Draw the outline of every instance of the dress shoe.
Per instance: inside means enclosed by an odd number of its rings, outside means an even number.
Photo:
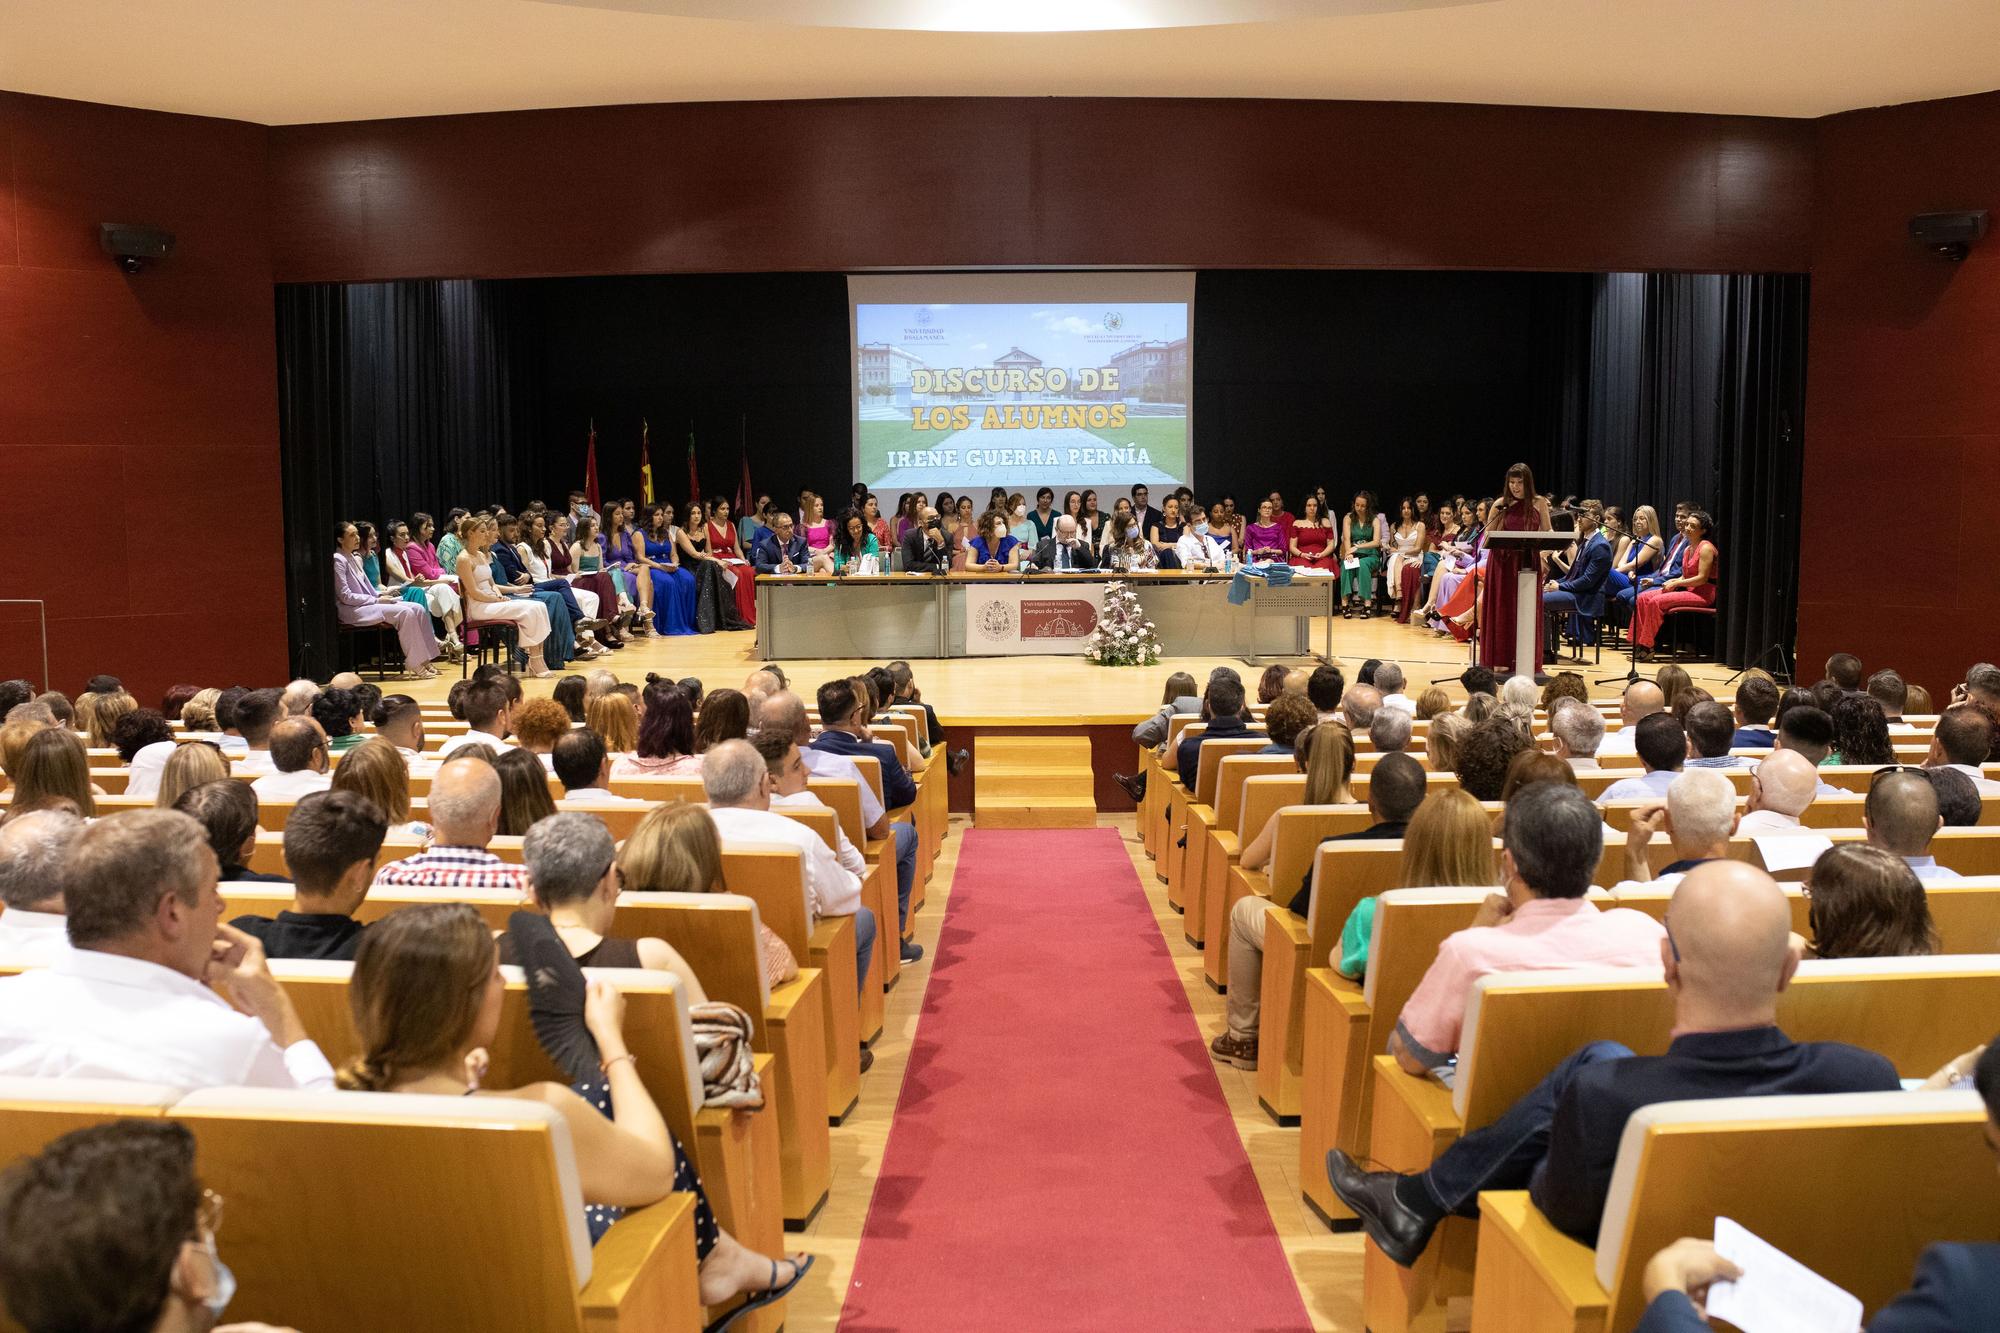
[[[1147,786],[1145,775],[1130,775],[1113,773],[1113,779],[1136,803],[1144,801]]]
[[[860,1047],[859,1058],[859,1072],[866,1073],[871,1069],[874,1062],[874,1057],[872,1052],[865,1044]]]
[[[910,964],[921,960],[924,956],[925,951],[921,944],[913,940],[900,944],[900,961],[905,964]]]
[[[963,770],[969,761],[969,751],[962,748],[955,751],[948,751],[946,758],[948,774],[954,776]]]
[[[1425,1218],[1406,1206],[1397,1196],[1396,1187],[1404,1177],[1395,1172],[1383,1171],[1362,1171],[1346,1153],[1337,1149],[1327,1152],[1326,1167],[1329,1182],[1342,1203],[1356,1214],[1368,1235],[1389,1259],[1403,1267],[1411,1267],[1421,1256],[1440,1218]]]

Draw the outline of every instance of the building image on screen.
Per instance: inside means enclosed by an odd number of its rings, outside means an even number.
[[[969,302],[942,298],[931,301],[854,302],[855,476],[883,490],[964,490],[980,487],[1176,485],[1189,479],[1191,374],[1188,300],[1079,299]]]

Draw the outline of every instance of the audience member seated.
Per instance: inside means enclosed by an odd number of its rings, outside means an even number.
[[[1384,662],[1378,666],[1372,683],[1382,694],[1381,703],[1383,707],[1397,709],[1415,717],[1417,712],[1417,703],[1404,692],[1406,688],[1406,677],[1402,667],[1394,662]]]
[[[1317,712],[1302,694],[1281,693],[1269,704],[1264,721],[1269,743],[1256,753],[1267,755],[1293,754],[1298,737],[1317,725]]]
[[[1733,714],[1727,706],[1711,700],[1697,703],[1687,710],[1683,724],[1687,739],[1687,756],[1683,767],[1690,769],[1732,769],[1749,767],[1750,760],[1730,753],[1736,728]]]
[[[868,728],[871,701],[859,693],[850,680],[836,679],[820,686],[816,695],[821,719],[821,733],[812,740],[810,749],[845,758],[872,756],[880,760],[883,800],[890,809],[908,806],[917,798],[916,784],[890,744],[874,740]],[[808,771],[828,776],[815,762],[808,761]]]
[[[1323,722],[1297,736],[1293,753],[1295,764],[1306,777],[1300,805],[1349,805],[1355,802],[1349,787],[1356,757],[1350,732],[1338,723]],[[1276,834],[1282,810],[1273,811],[1258,832],[1240,848],[1238,860],[1243,869],[1253,871],[1265,868],[1274,854]]]
[[[694,732],[694,751],[700,755],[724,740],[748,738],[751,706],[748,697],[740,691],[724,688],[712,692],[701,705]]]
[[[502,782],[502,807],[498,833],[505,836],[523,836],[541,820],[557,813],[548,785],[548,773],[539,757],[521,748],[506,750],[494,758],[493,765]]]
[[[1823,710],[1809,704],[1798,705],[1782,708],[1778,716],[1779,727],[1774,749],[1791,751],[1800,754],[1816,767],[1829,761],[1834,733],[1831,717]],[[1841,789],[1816,778],[1818,795],[1838,794]]]
[[[388,824],[383,812],[364,797],[349,792],[331,791],[302,797],[286,824],[283,837],[285,861],[295,887],[294,906],[272,918],[244,914],[230,924],[257,939],[268,958],[352,960],[365,927],[353,916],[367,896]]]
[[[1601,530],[1602,509],[1593,502],[1587,502],[1576,516],[1577,551],[1569,569],[1560,580],[1548,580],[1541,601],[1547,623],[1553,627],[1561,616],[1569,616],[1572,635],[1579,644],[1595,643],[1594,621],[1604,616],[1606,607],[1606,587],[1612,565],[1612,547]],[[1558,655],[1553,640],[1544,652],[1551,660]]]
[[[618,864],[625,892],[727,893],[724,881],[720,839],[709,809],[693,802],[678,801],[650,811],[618,850]],[[760,920],[759,929],[763,969],[767,985],[778,986],[797,976],[797,963],[783,939]]]
[[[1401,709],[1385,706],[1378,710],[1368,729],[1369,738],[1378,754],[1402,753],[1407,750],[1411,739],[1413,723],[1413,715]]]
[[[564,803],[600,807],[636,807],[650,804],[642,799],[621,796],[608,789],[613,764],[603,741],[594,731],[573,729],[557,742],[551,755],[555,774],[564,786]]]
[[[1900,770],[1879,774],[1871,783],[1864,805],[1864,824],[1868,843],[1902,858],[1921,880],[1957,880],[1959,872],[1938,864],[1930,852],[1931,841],[1942,824],[1936,792],[1920,771]]]
[[[1657,684],[1641,680],[1630,684],[1623,693],[1621,704],[1621,729],[1607,735],[1598,751],[1600,756],[1636,754],[1637,724],[1646,717],[1665,711],[1667,699]]]
[[[826,916],[853,915],[855,926],[858,983],[865,986],[878,930],[874,915],[862,902],[860,878],[841,864],[836,853],[808,826],[771,810],[772,779],[763,757],[745,741],[725,741],[703,757],[702,779],[710,813],[724,848],[734,844],[775,844],[800,850],[808,906],[813,923]]]
[[[327,1087],[333,1070],[305,1032],[284,989],[271,976],[257,940],[223,923],[216,860],[199,823],[174,811],[135,810],[98,820],[73,840],[61,874],[70,947],[47,967],[0,980],[0,1075],[54,1078],[118,1078],[190,1089],[219,1086]]]
[[[635,702],[619,688],[615,688],[586,704],[589,729],[599,735],[613,760],[629,755],[637,747],[638,719]]]
[[[671,680],[654,680],[645,687],[634,753],[614,759],[612,776],[696,776],[702,771],[702,759],[695,751],[693,712],[686,695]]]
[[[1575,789],[1553,783],[1537,783],[1521,790],[1507,812],[1500,869],[1503,892],[1490,895],[1470,927],[1447,938],[1399,1017],[1388,1051],[1402,1068],[1419,1077],[1452,1061],[1458,1051],[1468,994],[1477,978],[1499,972],[1593,966],[1649,967],[1658,959],[1663,931],[1658,921],[1632,909],[1601,910],[1585,897],[1602,850],[1602,823],[1593,805]]]
[[[1099,557],[1088,541],[1084,540],[1073,517],[1064,515],[1056,518],[1053,534],[1040,540],[1033,552],[1032,563],[1039,569],[1055,571],[1082,570],[1096,570]]]
[[[113,747],[113,730],[118,720],[138,708],[136,699],[114,683],[111,688],[100,691],[88,691],[78,700],[75,720],[76,730],[83,734],[87,747],[100,749]]]
[[[1382,692],[1373,685],[1358,681],[1344,692],[1339,712],[1340,719],[1356,734],[1367,733],[1382,705]]]
[[[552,689],[551,698],[563,708],[573,727],[586,726],[585,706],[588,683],[584,676],[573,674],[561,678]]]
[[[1497,875],[1490,825],[1482,805],[1463,790],[1447,790],[1425,798],[1403,831],[1404,857],[1397,887],[1490,887],[1496,883]],[[1365,975],[1379,895],[1369,895],[1359,900],[1344,924],[1333,967],[1351,980],[1360,981]]]
[[[1737,727],[1731,739],[1731,748],[1766,748],[1775,744],[1776,734],[1771,726],[1780,694],[1774,681],[1761,673],[1751,673],[1736,687],[1732,714]]]
[[[1944,827],[1971,827],[1980,823],[1983,815],[1983,803],[1971,780],[1958,770],[1947,768],[1920,769],[1933,788],[1938,798],[1941,819]]]
[[[336,768],[330,790],[336,792],[350,792],[369,800],[383,815],[392,834],[427,839],[431,836],[430,824],[410,818],[412,809],[409,782],[409,768],[396,746],[377,736],[350,751]]]
[[[226,731],[236,731],[242,742],[242,752],[232,754],[235,769],[240,774],[254,776],[273,771],[274,765],[269,750],[271,730],[281,716],[280,691],[273,689],[243,691],[232,701],[227,690],[218,702],[218,719]],[[232,748],[226,739],[221,746],[226,754],[231,754]]]
[[[1880,848],[1847,842],[1822,853],[1814,865],[1807,885],[1810,956],[1822,959],[1923,956],[1939,953],[1940,943],[1921,880],[1898,858]]]
[[[27,736],[15,758],[10,775],[12,788],[10,811],[20,813],[67,803],[87,818],[96,817],[96,790],[89,777],[89,761],[83,741],[76,733],[60,728],[40,728]]]
[[[546,772],[552,771],[551,751],[559,739],[573,731],[568,711],[552,699],[536,698],[525,702],[510,714],[510,724],[518,746],[536,757]]]
[[[1424,761],[1428,771],[1434,773],[1456,773],[1459,748],[1464,736],[1470,731],[1470,725],[1462,715],[1454,711],[1447,711],[1432,717],[1429,731],[1424,740]]]
[[[696,1194],[696,1243],[702,1303],[714,1307],[748,1291],[773,1298],[794,1286],[812,1262],[804,1254],[778,1261],[750,1252],[717,1226],[692,1163],[676,1142],[638,1073],[623,1038],[624,1003],[615,985],[601,981],[588,983],[552,931],[524,950],[534,1028],[547,1053],[572,1081],[569,1086],[546,1082],[506,1091],[480,1088],[484,1050],[495,1041],[503,986],[494,938],[471,906],[419,905],[393,914],[370,930],[356,959],[351,991],[354,1024],[363,1053],[340,1072],[342,1088],[392,1093],[506,1097],[541,1103],[556,1110],[567,1123],[592,1241],[600,1240],[627,1208],[652,1204],[674,1190]],[[515,922],[540,921],[522,912]]]
[[[1737,827],[1734,785],[1722,775],[1701,769],[1677,775],[1667,790],[1665,803],[1636,812],[1626,836],[1626,879],[1617,886],[1618,892],[1671,889],[1703,861],[1727,858],[1729,841]],[[1649,842],[1664,828],[1673,846],[1676,858],[1655,877],[1646,852]]]
[[[1679,885],[1668,912],[1672,935],[1662,933],[1651,953],[1663,965],[1674,1004],[1673,1038],[1664,1056],[1639,1057],[1614,1042],[1594,1042],[1575,1051],[1500,1118],[1457,1139],[1428,1170],[1412,1175],[1364,1171],[1340,1149],[1327,1155],[1329,1183],[1387,1257],[1406,1268],[1419,1259],[1442,1218],[1474,1208],[1480,1190],[1527,1188],[1536,1207],[1556,1228],[1588,1244],[1594,1242],[1626,1123],[1633,1111],[1660,1102],[1745,1096],[1898,1090],[1895,1066],[1877,1054],[1835,1042],[1794,1043],[1775,1025],[1776,1003],[1798,965],[1786,898],[1767,874],[1745,862],[1721,861],[1702,866]],[[1561,792],[1545,784],[1532,792]]]
[[[485,745],[496,752],[512,747],[506,738],[511,734],[513,723],[513,707],[505,687],[497,680],[473,679],[459,696],[459,709],[468,727],[466,732],[447,737],[433,756],[441,761],[467,745]]]
[[[1251,728],[1245,716],[1245,692],[1241,682],[1231,677],[1211,679],[1203,706],[1203,714],[1207,720],[1207,729],[1204,735],[1182,737],[1175,758],[1175,767],[1184,786],[1192,792],[1196,784],[1200,747],[1207,740],[1264,738],[1264,734]]]
[[[1664,797],[1677,776],[1682,772],[1688,753],[1688,739],[1682,724],[1670,714],[1662,712],[1645,717],[1637,726],[1637,753],[1645,769],[1643,776],[1621,779],[1608,785],[1598,797],[1599,804],[1618,801]]]
[[[68,855],[86,825],[80,816],[63,810],[42,809],[0,820],[0,908],[0,961],[20,965],[44,966],[68,950],[63,889]]]
[[[161,774],[177,746],[171,728],[162,714],[152,709],[136,709],[120,718],[112,727],[112,739],[121,763],[127,767],[127,784],[124,795],[151,799],[157,795]]]
[[[1975,706],[1960,704],[1949,707],[1938,717],[1930,750],[1924,761],[1924,767],[1953,769],[1967,776],[1980,796],[2000,795],[2000,782],[1986,777],[1980,767],[1992,756],[1994,729],[1987,715]]]
[[[330,761],[326,739],[318,724],[310,718],[287,718],[273,726],[270,738],[271,754],[274,770],[254,779],[250,785],[261,801],[290,802],[306,795],[327,790],[331,786]]]
[[[1866,691],[1882,708],[1886,721],[1893,725],[1902,723],[1908,697],[1908,686],[1899,673],[1892,669],[1886,669],[1875,672],[1866,681]]]
[[[1498,801],[1502,796],[1508,771],[1516,755],[1532,747],[1529,738],[1510,720],[1494,717],[1472,726],[1458,742],[1454,768],[1460,786],[1481,801]],[[1436,741],[1436,726],[1434,721],[1432,740]]]
[[[363,725],[365,709],[356,695],[344,689],[330,689],[317,695],[304,711],[288,715],[316,721],[325,735],[330,753],[343,753],[363,740],[359,728]]]
[[[284,877],[250,870],[247,863],[254,856],[262,806],[251,784],[240,779],[225,778],[187,789],[176,801],[172,809],[189,816],[202,826],[219,866],[219,878],[222,882],[289,883]]]
[[[222,1199],[201,1187],[194,1170],[196,1142],[184,1124],[161,1119],[123,1119],[74,1130],[14,1164],[0,1180],[0,1284],[8,1314],[28,1333],[70,1333],[74,1330],[149,1330],[160,1333],[296,1333],[257,1322],[215,1327],[236,1286],[215,1245]]]
[[[1317,711],[1321,722],[1335,721],[1338,717],[1338,711],[1346,686],[1343,673],[1337,665],[1324,663],[1314,669],[1307,677],[1306,695]]]
[[[1549,719],[1549,729],[1554,740],[1554,755],[1567,763],[1573,772],[1599,772],[1602,766],[1596,757],[1606,735],[1605,721],[1596,708],[1571,698],[1555,699]]]
[[[378,738],[393,746],[407,764],[435,763],[438,756],[426,754],[426,738],[421,707],[412,696],[399,694],[386,696],[370,711],[370,721]]]
[[[1574,789],[1580,787],[1575,774],[1566,762],[1553,755],[1533,749],[1524,749],[1516,754],[1509,765],[1500,798],[1503,808],[1495,822],[1496,833],[1503,829],[1506,807],[1520,790],[1535,783],[1554,782]]]
[[[502,803],[502,782],[492,763],[474,756],[460,756],[441,765],[431,784],[429,807],[435,837],[428,849],[380,867],[374,882],[385,887],[402,887],[526,891],[526,875],[522,865],[506,863],[486,849],[498,830]]]
[[[35,696],[35,691],[32,683],[24,679],[15,678],[0,682],[0,719],[5,719],[13,708],[31,702]]]
[[[1880,704],[1866,694],[1849,694],[1836,701],[1831,711],[1834,727],[1834,749],[1831,762],[1850,765],[1888,765],[1897,762],[1886,719]]]
[[[1738,836],[1751,837],[1782,835],[1814,834],[1815,830],[1803,827],[1801,817],[1814,801],[1820,785],[1815,768],[1805,757],[1794,752],[1779,750],[1760,762],[1752,771],[1750,796],[1737,830]]]

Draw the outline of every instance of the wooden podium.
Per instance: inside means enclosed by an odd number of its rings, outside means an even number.
[[[1543,551],[1562,549],[1577,539],[1574,532],[1489,530],[1485,535],[1486,548],[1514,550],[1522,555],[1522,567],[1518,573],[1515,620],[1512,626],[1479,625],[1480,634],[1512,634],[1511,666],[1515,674],[1522,674],[1521,667],[1537,660],[1537,643],[1542,633],[1540,591],[1543,580],[1539,562],[1531,557]]]

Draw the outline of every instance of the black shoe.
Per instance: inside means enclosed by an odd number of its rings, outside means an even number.
[[[905,964],[910,964],[921,960],[924,956],[925,951],[922,945],[912,940],[901,944],[900,951],[900,961]]]
[[[948,775],[954,776],[963,770],[969,761],[969,751],[962,748],[955,751],[948,751],[946,757]]]
[[[874,1057],[872,1052],[865,1044],[860,1047],[859,1062],[859,1071],[864,1074],[871,1069],[874,1062]]]
[[[1396,1186],[1404,1177],[1395,1172],[1383,1171],[1371,1172],[1360,1169],[1347,1154],[1337,1148],[1326,1153],[1327,1177],[1338,1198],[1358,1216],[1367,1234],[1390,1260],[1408,1269],[1420,1258],[1441,1218],[1425,1218],[1409,1208],[1397,1197]]]
[[[1147,787],[1146,775],[1130,775],[1113,773],[1113,779],[1131,798],[1136,804],[1144,801]]]

